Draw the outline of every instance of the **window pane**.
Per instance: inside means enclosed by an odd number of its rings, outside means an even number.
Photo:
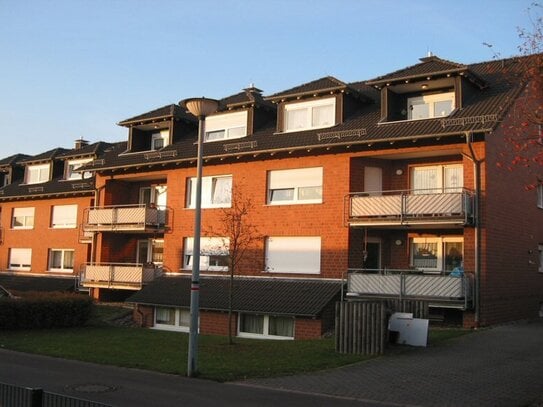
[[[237,138],[244,137],[246,133],[246,127],[244,126],[242,127],[232,128],[228,130],[228,138]]]
[[[51,263],[50,268],[62,268],[62,251],[56,250],[52,250],[51,253]]]
[[[64,253],[64,269],[73,269],[74,257],[74,251],[70,250],[66,250]]]
[[[312,127],[320,127],[331,126],[335,124],[334,112],[334,105],[326,105],[324,106],[317,106],[313,108],[312,113]]]
[[[445,190],[444,192],[461,192],[463,185],[463,166],[453,166],[451,167],[445,167],[444,170],[444,182],[443,182]]]
[[[157,324],[161,324],[174,325],[175,323],[175,310],[172,308],[156,308],[156,322]]]
[[[264,330],[264,317],[260,315],[241,314],[240,319],[240,332],[249,333],[259,334],[263,334]]]
[[[447,116],[452,112],[453,106],[452,100],[443,100],[445,101],[440,101],[434,102],[434,117],[440,117]]]
[[[308,127],[308,120],[309,108],[303,108],[305,109],[287,110],[285,111],[286,115],[286,129],[288,130],[303,129]]]
[[[269,316],[269,335],[281,336],[288,337],[294,337],[294,322],[293,318],[285,317],[277,317]]]
[[[220,140],[225,138],[225,130],[217,130],[219,131],[215,131],[207,132],[206,134],[205,141],[211,141]]]
[[[231,202],[232,181],[232,177],[222,177],[218,178],[213,178],[212,183],[212,204],[227,204]]]
[[[415,194],[420,194],[442,192],[436,189],[439,187],[438,168],[432,167],[420,167],[413,169],[413,189]]]
[[[445,260],[445,271],[451,271],[457,267],[462,267],[463,263],[463,242],[444,242]]]
[[[322,187],[318,186],[313,186],[315,187],[300,187],[298,190],[298,199],[301,200],[318,200],[322,199]]]
[[[427,103],[422,102],[420,103],[413,103],[410,108],[411,112],[411,119],[422,119],[430,117],[429,106]]]
[[[190,312],[189,310],[181,309],[179,311],[179,326],[188,327],[190,326]]]
[[[277,189],[271,190],[270,201],[274,202],[275,201],[292,201],[294,198],[294,188],[290,188],[288,189]]]
[[[415,268],[428,269],[438,269],[438,243],[433,243],[412,243],[413,257],[413,265]]]

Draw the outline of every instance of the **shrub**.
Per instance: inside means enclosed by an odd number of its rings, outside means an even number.
[[[26,329],[49,328],[70,327],[81,326],[85,324],[89,318],[91,313],[93,304],[91,298],[76,294],[54,293],[34,293],[23,298],[11,299],[13,298],[4,298],[0,299],[0,329]]]

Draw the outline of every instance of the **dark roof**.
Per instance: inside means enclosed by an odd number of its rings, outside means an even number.
[[[348,86],[347,84],[331,76],[327,76],[322,78],[296,86],[287,90],[279,92],[267,97],[266,99],[271,100],[275,100],[283,98],[326,91],[346,89]]]
[[[246,105],[264,106],[270,109],[275,109],[275,105],[270,102],[266,100],[262,97],[262,91],[254,86],[252,86],[238,93],[224,98],[219,101],[219,110],[224,110],[228,108],[233,108]]]
[[[119,125],[126,126],[132,124],[143,122],[156,120],[161,119],[166,119],[173,118],[182,119],[187,121],[196,122],[197,120],[196,118],[188,113],[182,108],[178,105],[174,104],[170,104],[136,116],[124,120],[118,123]]]
[[[420,63],[404,68],[368,81],[367,84],[374,85],[384,84],[391,81],[397,81],[424,77],[428,75],[444,75],[450,73],[468,72],[470,68],[466,65],[442,59],[436,56],[428,56],[430,57],[420,58]]]
[[[238,277],[234,279],[233,304],[234,311],[238,312],[315,317],[319,315],[329,303],[339,297],[342,283],[338,281],[320,280],[271,279]],[[152,305],[171,306],[186,308],[190,307],[190,292],[191,280],[190,276],[164,276],[154,281],[127,299],[126,302]],[[228,295],[229,279],[224,277],[201,277],[200,282],[200,293],[199,300],[201,309],[224,311],[228,310]]]
[[[13,293],[33,291],[45,292],[62,291],[74,291],[75,287],[75,277],[52,277],[30,276],[22,276],[10,274],[0,274],[0,285]]]
[[[100,141],[95,143],[84,146],[78,149],[73,149],[66,152],[58,155],[57,158],[62,158],[89,157],[95,157],[102,154],[106,149],[111,147],[113,145],[110,143]]]
[[[56,148],[37,155],[24,158],[19,163],[29,164],[37,162],[41,162],[50,161],[65,153],[70,150],[63,148]]]
[[[15,165],[21,161],[30,157],[29,155],[19,153],[5,158],[1,160],[0,161],[0,167],[11,166]]]
[[[305,151],[309,149],[339,147],[348,145],[354,148],[365,148],[376,143],[383,143],[384,148],[395,148],[397,142],[460,136],[469,131],[478,132],[489,132],[497,127],[501,119],[522,88],[522,75],[525,71],[530,57],[519,57],[502,60],[496,60],[468,65],[470,71],[489,85],[472,93],[469,100],[465,101],[462,109],[458,109],[445,118],[380,123],[381,114],[379,93],[363,82],[354,82],[348,86],[373,99],[377,103],[358,103],[343,122],[331,128],[309,130],[300,132],[278,133],[273,120],[254,129],[254,134],[241,139],[204,143],[204,158],[223,157],[257,156],[258,152],[285,151]],[[197,132],[195,127],[159,152],[148,152],[121,154],[126,151],[119,147],[105,154],[91,166],[85,168],[90,170],[125,169],[136,168],[144,164],[148,166],[184,162],[188,165],[193,162],[197,154]],[[293,89],[307,89],[320,86],[313,82]],[[326,78],[321,84],[336,82]]]

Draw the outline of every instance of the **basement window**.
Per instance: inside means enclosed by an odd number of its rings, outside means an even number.
[[[285,340],[294,339],[294,317],[287,317],[267,315],[262,315],[248,314],[240,313],[238,320],[238,336],[243,337],[261,339],[283,339]]]

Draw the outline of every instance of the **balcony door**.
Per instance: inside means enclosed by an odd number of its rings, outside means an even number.
[[[138,240],[137,253],[137,263],[142,264],[153,262],[156,265],[162,265],[163,261],[163,255],[164,239],[145,239],[143,240]]]
[[[369,270],[379,270],[381,267],[381,240],[377,238],[368,238],[368,239],[363,248],[364,254],[364,261],[363,268]]]
[[[382,195],[382,168],[378,167],[364,167],[364,191],[370,195]]]
[[[165,209],[167,202],[167,185],[153,185],[150,187],[144,187],[140,188],[140,194],[139,203],[148,205],[150,204],[154,204],[160,209]]]
[[[463,185],[463,168],[462,164],[454,164],[452,165],[443,165],[427,166],[413,167],[411,170],[411,188],[414,194],[449,193],[454,192],[461,192]]]

